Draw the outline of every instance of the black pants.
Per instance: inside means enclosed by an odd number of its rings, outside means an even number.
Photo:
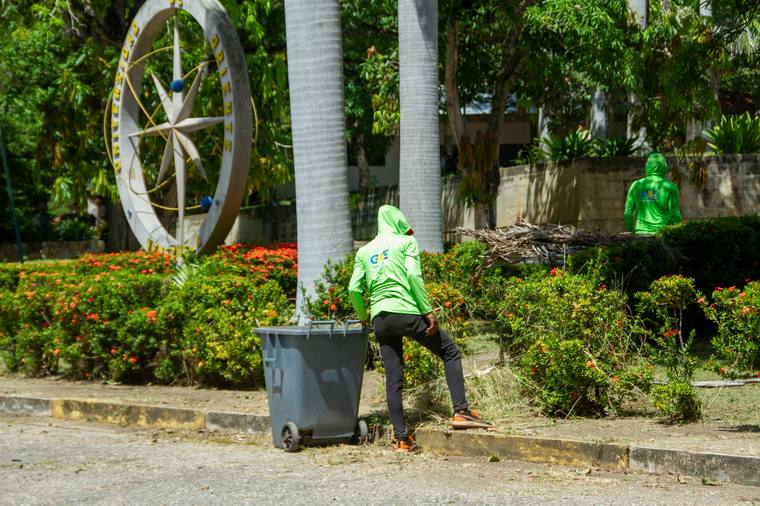
[[[408,431],[404,420],[402,400],[403,374],[403,337],[411,337],[443,360],[446,379],[455,411],[467,409],[468,405],[466,400],[460,351],[443,330],[431,335],[426,334],[428,324],[424,316],[381,312],[373,320],[375,333],[379,344],[386,377],[386,392],[389,412],[396,439],[408,437]]]

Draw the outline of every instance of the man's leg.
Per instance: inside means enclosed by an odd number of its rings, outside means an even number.
[[[423,317],[417,317],[414,323],[412,337],[421,344],[444,361],[444,373],[450,393],[454,411],[456,412],[468,409],[468,403],[466,399],[462,364],[460,351],[445,332],[441,329],[435,334],[427,336],[427,320]]]
[[[392,313],[386,316],[380,315],[373,322],[377,339],[380,346],[380,351],[385,371],[386,385],[386,394],[389,413],[394,430],[394,435],[397,441],[404,439],[409,435],[404,419],[402,399],[403,377],[403,347],[402,336],[399,332],[398,326]]]

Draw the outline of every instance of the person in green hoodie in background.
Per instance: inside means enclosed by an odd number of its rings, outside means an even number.
[[[654,234],[664,226],[681,222],[682,218],[679,206],[679,194],[677,186],[664,178],[667,171],[667,163],[665,157],[660,153],[655,152],[648,157],[645,168],[646,177],[634,181],[628,191],[625,209],[625,221],[627,230],[639,234]],[[635,212],[635,225],[634,222],[634,210]]]
[[[404,421],[402,398],[403,374],[403,337],[411,337],[444,361],[444,370],[454,409],[454,415],[451,422],[453,429],[488,428],[493,426],[482,420],[476,412],[469,409],[465,394],[463,372],[460,351],[438,324],[425,287],[421,269],[419,248],[411,227],[400,210],[394,206],[384,205],[378,210],[378,235],[358,251],[355,259],[353,273],[349,286],[349,296],[359,319],[365,322],[372,320],[385,371],[387,401],[395,438],[395,446],[398,451],[411,451],[415,445]],[[369,316],[363,298],[365,285],[368,290],[371,310]]]

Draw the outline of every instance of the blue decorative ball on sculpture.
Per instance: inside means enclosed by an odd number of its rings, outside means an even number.
[[[202,198],[200,202],[200,206],[204,211],[208,211],[208,210],[211,206],[213,202],[213,200],[211,196],[206,196]]]
[[[182,92],[184,88],[184,81],[181,79],[175,79],[169,84],[170,89],[174,92]]]

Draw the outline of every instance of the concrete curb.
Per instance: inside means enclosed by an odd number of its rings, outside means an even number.
[[[14,396],[0,396],[0,413],[17,414],[21,414],[50,417],[52,416],[52,404],[51,399]]]
[[[644,472],[657,474],[668,473],[697,477],[712,481],[729,482],[746,485],[760,486],[760,458],[756,457],[683,451],[631,445],[630,450],[630,470],[638,472]]]
[[[424,450],[443,455],[455,455],[475,457],[497,457],[501,459],[513,459],[541,463],[558,464],[581,467],[597,467],[605,470],[657,474],[676,474],[717,482],[756,486],[760,486],[760,457],[666,449],[624,444],[616,444],[521,436],[493,434],[481,432],[458,432],[423,429],[416,432],[416,441]]]
[[[438,454],[477,457],[490,457],[583,467],[594,467],[617,472],[643,472],[655,474],[677,474],[715,481],[755,486],[760,486],[760,457],[752,457],[666,449],[632,445],[462,431],[420,429],[415,433],[418,444],[425,450]],[[0,395],[0,413],[50,417],[72,420],[180,430],[205,430],[255,434],[270,433],[269,416],[104,401],[89,399],[52,399],[5,395]],[[386,426],[374,425],[371,429],[371,440],[377,444],[388,439],[389,430]]]
[[[113,402],[89,399],[64,399],[58,398],[50,399],[0,395],[0,413],[20,414],[51,417],[61,419],[143,427],[183,430],[192,430],[227,431],[239,433],[265,433],[270,431],[269,417],[260,415],[221,412],[138,404]]]
[[[629,450],[627,445],[596,443],[560,439],[481,433],[450,431],[441,431],[425,429],[416,431],[416,442],[424,449],[440,454],[470,456],[494,456],[500,459],[514,459],[532,462],[558,464],[580,467],[587,467],[591,466],[614,471],[626,471],[629,463]]]

